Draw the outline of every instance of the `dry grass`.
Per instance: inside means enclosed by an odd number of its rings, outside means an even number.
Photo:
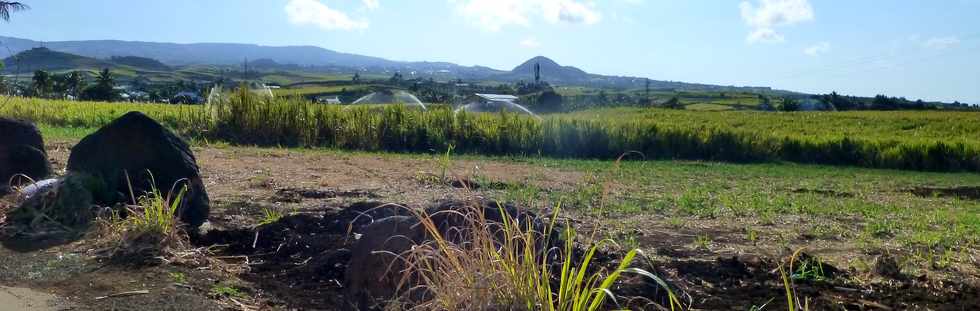
[[[431,240],[400,255],[407,268],[403,270],[399,292],[403,293],[389,308],[419,310],[524,310],[577,311],[606,309],[619,305],[611,289],[623,273],[637,273],[651,278],[665,286],[664,282],[649,272],[630,267],[634,260],[640,253],[635,249],[628,251],[614,268],[606,267],[594,261],[594,256],[602,244],[613,243],[610,239],[592,243],[583,255],[575,249],[576,232],[568,226],[559,229],[554,216],[544,229],[534,227],[534,222],[507,214],[503,207],[499,207],[503,219],[502,223],[489,220],[482,207],[450,212],[462,217],[468,226],[446,233],[431,216],[420,211],[418,218]],[[671,301],[680,306],[678,300],[671,295]]]

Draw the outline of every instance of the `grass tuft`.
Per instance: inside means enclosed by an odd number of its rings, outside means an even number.
[[[416,247],[401,255],[408,268],[402,281],[403,286],[417,282],[418,287],[402,288],[404,293],[399,300],[408,301],[422,292],[427,299],[411,309],[422,310],[518,310],[589,311],[620,307],[613,292],[614,286],[623,274],[631,273],[650,278],[670,292],[671,309],[679,309],[681,305],[664,281],[646,270],[632,267],[634,260],[643,254],[637,249],[628,250],[615,267],[606,267],[594,259],[602,245],[616,243],[609,239],[590,244],[583,252],[576,249],[577,232],[569,226],[557,227],[557,208],[545,230],[535,229],[529,221],[522,221],[509,215],[500,207],[503,223],[488,221],[481,207],[461,213],[467,220],[469,227],[459,231],[467,238],[461,239],[445,235],[429,215],[419,213],[420,223],[433,238],[431,242]],[[560,237],[560,245],[551,246],[553,237]]]

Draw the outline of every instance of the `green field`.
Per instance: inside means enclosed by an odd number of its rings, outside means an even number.
[[[540,119],[507,114],[454,114],[449,108],[436,108],[423,112],[398,107],[340,107],[311,104],[303,100],[285,99],[266,99],[237,95],[216,106],[178,106],[143,104],[80,103],[5,97],[0,114],[60,127],[98,127],[130,110],[141,111],[187,135],[244,144],[328,147],[345,149],[425,152],[444,149],[451,145],[465,153],[612,159],[629,152],[636,152],[648,159],[692,159],[737,162],[758,162],[779,161],[939,171],[980,171],[980,112],[925,112],[819,112],[773,113],[754,111],[684,111],[644,108],[609,108],[550,115]]]
[[[301,96],[323,94],[331,94],[340,93],[346,91],[354,91],[366,89],[370,87],[370,85],[346,85],[342,86],[307,86],[292,88],[284,88],[275,90],[274,92],[276,96],[288,97],[293,96]]]

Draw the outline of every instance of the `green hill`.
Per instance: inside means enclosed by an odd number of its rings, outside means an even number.
[[[70,70],[109,68],[117,67],[112,63],[97,59],[66,53],[55,51],[42,47],[27,50],[7,58],[3,60],[5,72],[11,72],[18,71],[22,73],[31,72],[38,70],[54,71],[61,70]]]
[[[114,56],[110,59],[112,63],[123,65],[126,65],[137,68],[142,69],[158,71],[169,71],[172,69],[170,67],[155,59],[143,57],[133,56]]]

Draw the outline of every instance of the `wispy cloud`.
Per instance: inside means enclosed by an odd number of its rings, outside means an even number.
[[[449,0],[450,4],[455,4],[457,13],[472,21],[473,24],[487,31],[498,31],[509,26],[529,26],[533,20],[539,18],[549,23],[554,24],[562,23],[591,25],[600,22],[602,17],[596,8],[594,3],[575,0]]]
[[[361,20],[353,19],[345,13],[331,8],[317,0],[290,0],[284,8],[290,22],[297,25],[314,25],[325,30],[355,30],[368,28],[369,24],[366,20]],[[372,0],[376,3],[378,1]]]
[[[523,47],[528,48],[534,49],[532,48],[537,48],[541,46],[541,44],[536,38],[532,37],[529,37],[519,42],[519,44]]]
[[[362,0],[362,2],[366,8],[371,9],[371,10],[379,8],[380,6],[379,0]]]
[[[816,57],[821,55],[830,52],[831,46],[829,42],[822,42],[815,44],[804,49],[804,53],[807,55]]]
[[[796,24],[802,22],[814,20],[814,11],[808,0],[762,0],[755,4],[749,1],[744,1],[739,4],[742,19],[752,30],[747,37],[747,41],[751,43],[760,42],[781,42],[785,39],[783,35],[776,31],[778,27]]]
[[[927,39],[922,42],[922,46],[926,48],[934,49],[939,50],[943,50],[957,45],[960,43],[960,39],[955,36],[945,36],[943,37],[934,37]]]

